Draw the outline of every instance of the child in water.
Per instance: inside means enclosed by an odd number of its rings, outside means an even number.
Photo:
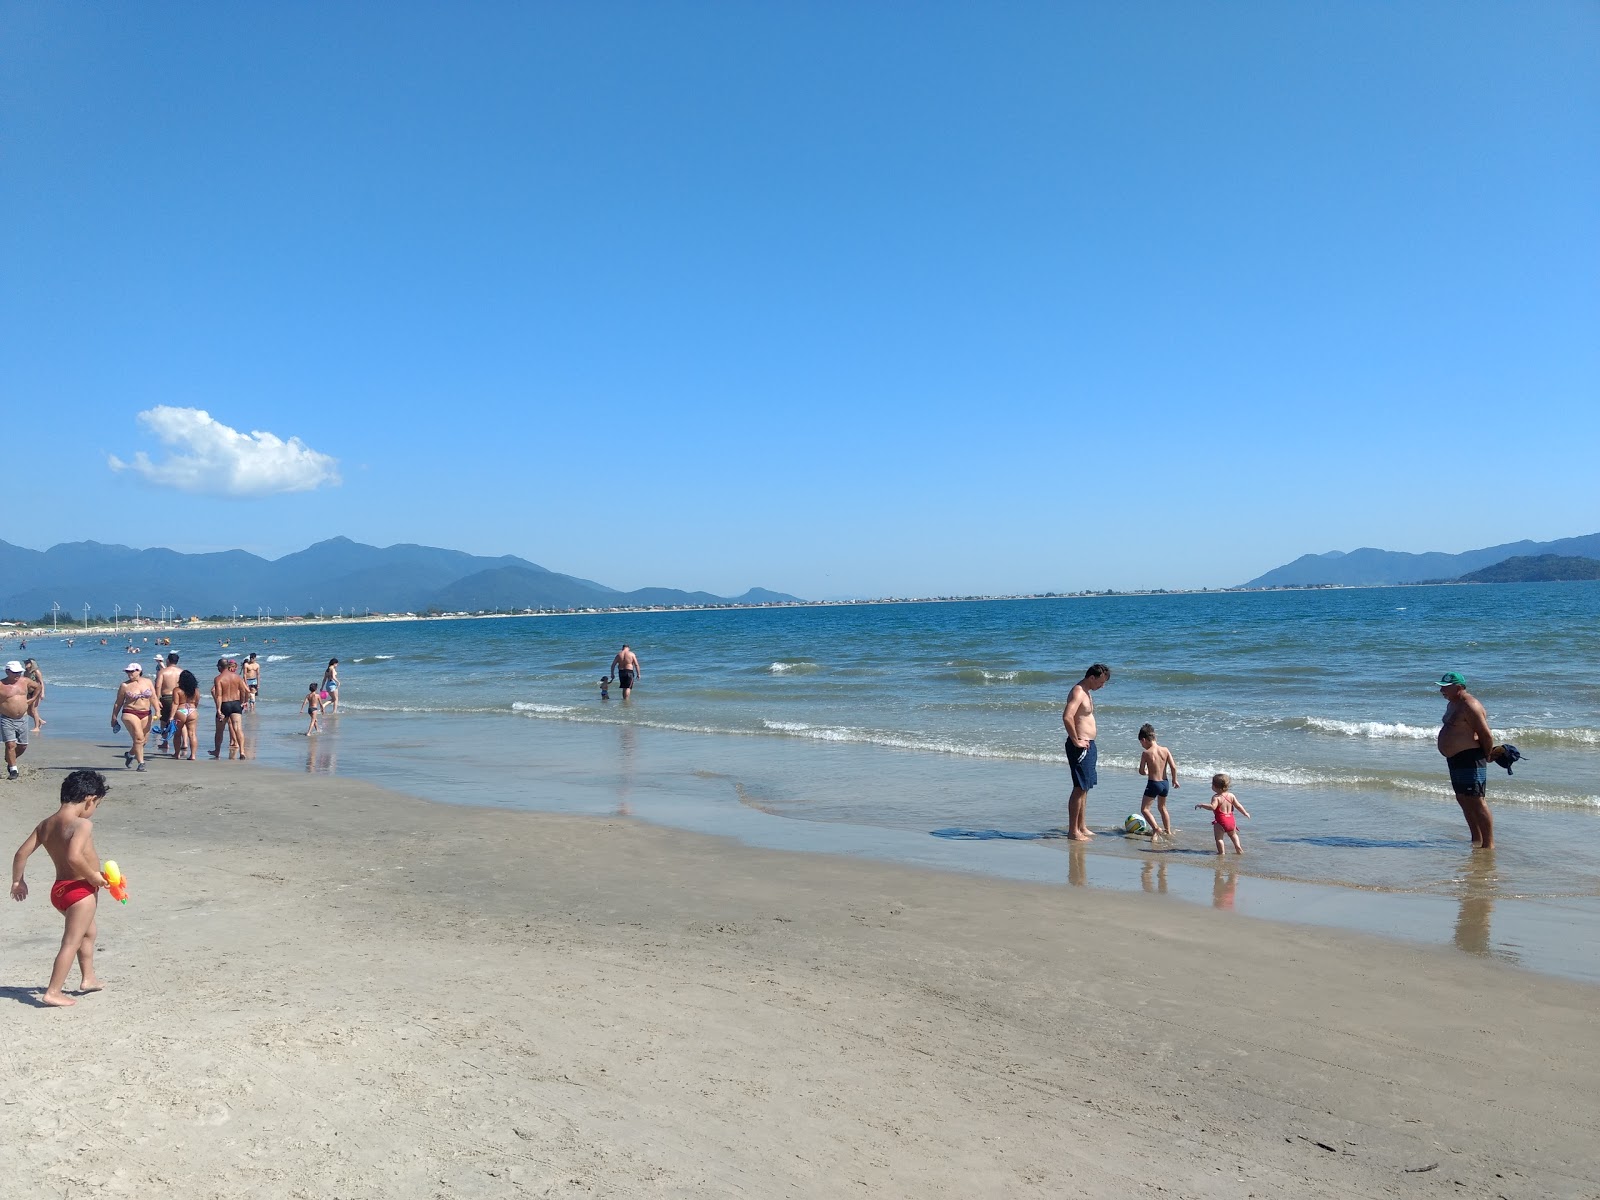
[[[611,681],[610,677],[603,677],[599,682],[600,697],[603,702],[609,700],[609,688]]]
[[[1195,809],[1207,809],[1213,812],[1213,830],[1217,855],[1224,855],[1224,834],[1231,840],[1237,854],[1242,854],[1242,845],[1237,832],[1236,811],[1248,819],[1250,815],[1229,789],[1231,780],[1225,773],[1217,773],[1212,779],[1213,796],[1210,803],[1196,804]]]
[[[62,990],[75,959],[80,971],[80,994],[102,989],[94,968],[96,929],[97,889],[107,886],[93,843],[91,817],[109,789],[102,774],[82,769],[70,772],[61,783],[59,810],[38,824],[14,855],[11,894],[16,901],[24,901],[30,893],[24,877],[26,860],[42,845],[54,863],[56,879],[49,898],[65,920],[63,939],[55,959],[47,989],[40,998],[43,1004],[60,1008],[77,1003]]]
[[[1179,787],[1177,767],[1174,758],[1168,750],[1157,743],[1153,726],[1147,722],[1138,731],[1138,740],[1143,750],[1138,767],[1139,774],[1147,778],[1140,810],[1148,828],[1170,838],[1173,832],[1167,807],[1170,774],[1170,788]],[[1159,824],[1152,816],[1150,809],[1152,800],[1156,801],[1160,815]]]
[[[320,716],[323,706],[322,695],[318,683],[314,682],[309,688],[300,710],[309,714],[309,724],[304,736],[308,736],[313,732],[320,731]]]

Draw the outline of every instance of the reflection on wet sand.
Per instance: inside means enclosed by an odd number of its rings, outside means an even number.
[[[630,800],[637,752],[637,729],[631,724],[625,723],[618,726],[619,737],[617,787],[618,815],[631,816]]]
[[[1457,881],[1459,906],[1454,933],[1454,943],[1461,951],[1480,956],[1493,956],[1515,964],[1520,956],[1503,948],[1496,949],[1492,940],[1491,924],[1494,902],[1500,891],[1500,880],[1495,867],[1495,852],[1491,849],[1474,851],[1469,858],[1465,870]]]
[[[1088,885],[1086,847],[1081,843],[1070,843],[1068,849],[1068,879],[1070,886],[1084,886]]]
[[[1219,864],[1216,866],[1213,886],[1213,907],[1222,910],[1233,910],[1235,905],[1238,874],[1236,866]]]
[[[1167,865],[1165,861],[1153,861],[1147,860],[1141,866],[1141,886],[1146,893],[1159,894],[1166,894],[1168,889],[1167,874]]]

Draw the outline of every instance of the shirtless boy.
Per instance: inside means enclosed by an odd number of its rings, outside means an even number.
[[[1096,663],[1089,667],[1083,679],[1071,689],[1062,717],[1067,737],[1065,746],[1071,772],[1072,784],[1068,807],[1068,839],[1076,841],[1087,841],[1095,835],[1088,830],[1086,823],[1086,795],[1097,783],[1097,752],[1093,694],[1109,681],[1111,670],[1106,664]]]
[[[248,690],[247,707],[254,709],[259,693],[261,667],[255,652],[250,652],[241,667],[241,674]]]
[[[1179,787],[1178,774],[1174,758],[1168,750],[1157,743],[1153,726],[1146,722],[1139,730],[1138,741],[1143,749],[1137,771],[1147,779],[1140,810],[1148,828],[1155,830],[1170,838],[1173,832],[1168,812],[1169,776],[1171,789]],[[1152,817],[1150,809],[1152,800],[1156,801],[1160,815],[1159,825]]]
[[[91,770],[74,770],[61,782],[59,811],[42,821],[20,846],[13,859],[11,894],[15,901],[24,901],[30,893],[24,878],[26,860],[42,845],[54,863],[56,879],[51,891],[51,902],[65,917],[65,931],[42,1003],[54,1007],[72,1006],[77,1002],[62,991],[74,959],[80,969],[80,993],[99,991],[102,986],[96,976],[93,962],[96,934],[97,889],[106,885],[92,839],[92,815],[109,789],[103,776]]]
[[[1447,672],[1436,685],[1447,704],[1437,742],[1438,751],[1446,758],[1452,789],[1467,822],[1474,848],[1493,849],[1493,820],[1486,799],[1486,767],[1494,747],[1493,737],[1483,705],[1467,691],[1465,678],[1459,672]]]
[[[0,731],[4,740],[4,754],[8,777],[13,780],[19,778],[18,760],[28,747],[28,713],[30,706],[41,690],[39,685],[25,675],[22,662],[13,660],[6,663],[4,676],[0,683]]]

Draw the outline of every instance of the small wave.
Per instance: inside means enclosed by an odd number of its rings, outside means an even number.
[[[1311,730],[1316,732],[1364,738],[1414,740],[1432,740],[1438,735],[1438,727],[1419,727],[1397,722],[1391,723],[1376,721],[1352,721],[1306,716],[1285,722],[1289,727]]]
[[[818,668],[816,663],[806,660],[796,660],[784,661],[780,660],[772,663],[765,669],[767,673],[774,674],[801,673],[808,673],[815,672]]]
[[[359,657],[352,660],[354,664],[368,665],[379,662],[391,660],[397,656],[390,654],[380,654],[366,657]]]
[[[978,685],[987,685],[999,683],[1012,683],[1028,685],[1039,685],[1062,681],[1064,677],[1056,673],[1036,670],[1014,669],[963,668],[943,675],[940,678]]]
[[[957,742],[946,738],[922,737],[902,733],[853,727],[816,726],[801,722],[776,721],[763,719],[761,725],[767,731],[816,741],[870,745],[889,748],[956,755],[966,757],[1020,761],[1054,762],[1062,759],[1062,755],[1024,752]]]
[[[1551,728],[1516,727],[1497,732],[1495,736],[1498,740],[1516,743],[1520,746],[1524,745],[1545,746],[1554,748],[1568,746],[1600,746],[1600,730],[1588,728]]]
[[[271,654],[266,656],[264,661],[270,663],[286,661],[291,659],[295,656],[286,654]]]
[[[518,701],[511,705],[512,711],[524,713],[557,714],[575,711],[573,706]]]

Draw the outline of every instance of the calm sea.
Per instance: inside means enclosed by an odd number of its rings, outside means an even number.
[[[583,812],[618,811],[769,845],[874,855],[1000,875],[1174,893],[1228,907],[1405,934],[1586,977],[1600,978],[1600,954],[1565,946],[1572,921],[1600,931],[1600,583],[1176,595],[331,625],[232,630],[229,654],[256,650],[266,662],[264,701],[250,728],[262,761],[357,776],[443,801]],[[1513,775],[1490,768],[1499,849],[1472,855],[1433,740],[1444,705],[1431,681],[1459,669],[1488,709],[1496,734],[1528,755]],[[32,642],[53,689],[45,714],[64,735],[100,738],[127,638],[100,647],[98,636]],[[1112,665],[1112,682],[1098,694],[1102,784],[1090,795],[1090,827],[1106,831],[1084,852],[1049,834],[1063,819],[1068,786],[1059,716],[1069,687],[1094,660]],[[1148,720],[1177,758],[1185,785],[1171,798],[1180,835],[1172,848],[1119,835],[1122,818],[1139,807],[1137,726]],[[1227,771],[1254,818],[1241,824],[1247,855],[1215,864],[1206,814],[1193,812],[1215,770]],[[319,738],[305,739],[293,709],[331,655],[341,658],[343,712]],[[644,675],[631,703],[601,702],[597,681],[624,640],[640,655]],[[177,635],[186,666],[214,662],[217,638]]]

